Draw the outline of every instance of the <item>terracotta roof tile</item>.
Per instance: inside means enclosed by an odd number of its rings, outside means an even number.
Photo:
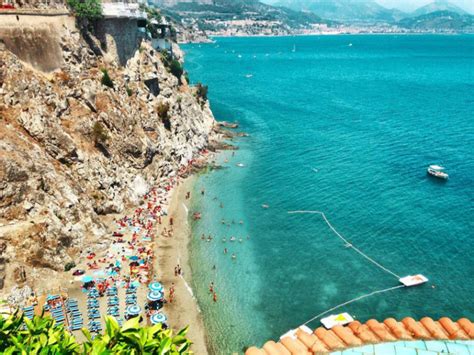
[[[328,352],[328,348],[326,346],[315,334],[306,332],[306,331],[300,328],[297,329],[296,335],[301,342],[314,354],[317,354],[324,353]]]
[[[280,339],[281,344],[285,346],[290,352],[293,355],[300,355],[298,354],[304,355],[311,354],[308,350],[308,348],[300,341],[296,338],[295,338],[288,336]]]
[[[462,318],[457,322],[462,328],[468,336],[469,338],[474,339],[474,325],[470,320],[466,318]]]
[[[319,326],[312,334],[310,329],[305,326],[300,327],[295,331],[290,332],[277,343],[273,341],[268,341],[261,350],[254,347],[248,349],[245,355],[287,355],[322,354],[337,350],[369,344],[401,340],[424,339],[428,340],[435,339],[449,339],[463,340],[474,339],[474,325],[469,319],[463,318],[457,322],[445,317],[436,322],[428,317],[422,318],[419,322],[408,316],[400,322],[392,318],[388,318],[382,323],[372,319],[363,324],[357,321],[351,322],[347,327],[336,326],[331,331]]]
[[[456,323],[455,323],[450,319],[446,317],[444,317],[439,320],[440,325],[445,329],[445,330],[448,334],[450,339],[461,339],[465,340],[469,339],[469,338],[462,328]]]
[[[362,343],[361,339],[357,338],[354,334],[350,328],[344,327],[340,325],[333,327],[332,331],[349,346],[353,347],[362,345]]]
[[[346,348],[346,347],[345,343],[332,331],[321,327],[315,330],[314,333],[330,350],[337,350]]]
[[[410,332],[404,327],[403,323],[397,321],[393,318],[389,318],[384,321],[385,325],[389,328],[392,333],[397,339],[406,340],[412,340],[413,338]]]
[[[372,332],[376,334],[383,342],[392,341],[398,340],[391,333],[388,327],[374,319],[371,319],[366,323]]]
[[[263,347],[263,348],[267,354],[272,355],[291,355],[291,354],[283,345],[279,343],[275,343],[274,341],[268,341]]]
[[[357,337],[361,339],[364,343],[376,343],[380,342],[380,340],[370,329],[366,324],[362,324],[357,321],[351,322],[348,326],[354,333]]]
[[[433,339],[448,339],[448,335],[444,329],[439,323],[428,317],[425,317],[420,320],[421,324],[427,329]]]
[[[267,354],[263,349],[259,349],[255,347],[250,347],[252,348],[248,348],[245,354],[248,355],[267,355]]]
[[[402,324],[403,323],[407,329],[407,330],[411,332],[414,338],[419,339],[428,339],[432,338],[428,330],[424,328],[421,324],[410,317],[407,317],[402,320]]]

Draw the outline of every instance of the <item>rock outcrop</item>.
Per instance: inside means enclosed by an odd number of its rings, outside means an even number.
[[[174,175],[197,154],[217,138],[213,129],[215,121],[207,103],[198,98],[194,89],[168,72],[161,59],[161,55],[145,42],[125,67],[105,61],[90,49],[78,31],[65,30],[60,42],[63,59],[62,69],[46,74],[35,70],[4,48],[0,48],[0,287],[4,293],[13,285],[39,286],[37,280],[48,280],[48,286],[52,288],[66,263],[74,261],[82,250],[103,243],[107,229],[104,220],[108,215],[121,212],[129,205],[137,202],[149,186],[158,185],[168,177]],[[104,71],[109,75],[112,84],[104,79]]]

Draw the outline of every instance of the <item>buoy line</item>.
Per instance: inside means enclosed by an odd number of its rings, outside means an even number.
[[[404,285],[400,285],[396,286],[380,290],[374,291],[370,293],[360,296],[345,302],[331,308],[315,316],[304,323],[302,325],[306,325],[326,314],[339,308],[347,305],[362,299],[378,294],[394,290],[400,288],[407,287]]]
[[[343,241],[347,244],[346,245],[354,250],[369,261],[384,271],[390,274],[395,277],[396,277],[398,281],[401,277],[392,271],[382,265],[364,253],[356,247],[340,234],[332,225],[327,218],[324,212],[318,211],[311,211],[300,210],[296,211],[288,211],[288,214],[317,214],[321,215],[326,223],[333,232],[335,234]]]

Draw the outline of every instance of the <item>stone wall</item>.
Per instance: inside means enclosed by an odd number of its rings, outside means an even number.
[[[0,41],[2,41],[7,49],[35,68],[45,72],[49,72],[54,70],[60,68],[63,63],[62,51],[60,45],[59,37],[65,28],[74,28],[75,24],[74,18],[66,15],[52,16],[20,15],[13,15],[0,14]]]
[[[125,65],[128,60],[134,55],[144,37],[145,36],[138,32],[137,19],[117,18],[108,18],[100,21],[96,27],[96,35],[101,44],[102,50],[107,53],[111,60],[117,60],[121,65]]]

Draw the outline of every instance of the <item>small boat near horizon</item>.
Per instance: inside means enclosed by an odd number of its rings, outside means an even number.
[[[432,176],[441,179],[446,180],[450,177],[449,176],[444,170],[446,169],[444,167],[437,165],[430,165],[427,170],[427,173]]]

